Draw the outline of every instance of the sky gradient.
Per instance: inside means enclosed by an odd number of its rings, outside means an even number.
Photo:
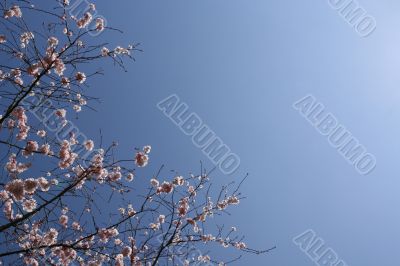
[[[399,189],[400,77],[400,38],[399,23],[400,2],[392,0],[376,1],[364,0],[357,2],[377,21],[376,30],[367,37],[361,37],[329,4],[328,0],[320,1],[311,0],[199,1],[137,1],[120,0],[116,1],[97,1],[97,11],[107,19],[110,26],[123,30],[124,34],[106,33],[98,37],[111,43],[124,45],[140,41],[143,52],[135,54],[136,62],[127,62],[126,73],[111,64],[101,65],[106,75],[89,80],[91,87],[87,93],[101,98],[101,103],[95,106],[97,112],[84,112],[76,122],[88,136],[98,136],[100,128],[105,141],[119,141],[121,157],[132,156],[134,148],[149,144],[153,147],[150,166],[140,178],[146,183],[162,164],[183,174],[200,169],[200,159],[208,169],[212,168],[212,163],[175,124],[157,108],[157,103],[174,93],[194,111],[241,159],[240,167],[234,175],[225,175],[217,170],[213,176],[216,184],[239,181],[249,172],[249,177],[243,186],[243,192],[248,198],[223,221],[228,226],[236,225],[246,237],[246,241],[252,248],[263,249],[278,246],[272,253],[260,256],[246,256],[234,265],[311,266],[314,262],[292,242],[293,238],[310,228],[350,266],[397,266],[400,256],[398,249],[400,233]],[[314,95],[377,159],[376,168],[368,176],[361,175],[291,105],[308,94]]]

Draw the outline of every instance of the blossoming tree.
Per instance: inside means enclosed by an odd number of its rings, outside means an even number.
[[[175,173],[162,179],[162,166],[158,173],[147,180],[149,189],[142,195],[136,195],[133,190],[136,172],[149,163],[150,145],[136,150],[131,159],[123,160],[114,157],[115,144],[104,146],[82,136],[70,122],[68,114],[82,112],[92,98],[85,93],[88,80],[99,72],[86,73],[83,66],[89,64],[96,64],[100,60],[110,60],[124,69],[124,58],[133,59],[132,54],[138,49],[136,44],[111,49],[102,44],[96,44],[94,36],[106,30],[116,30],[107,26],[104,18],[96,17],[95,4],[88,4],[79,16],[71,15],[71,4],[68,0],[26,1],[14,1],[0,0],[0,7],[3,12],[0,29],[0,157],[2,168],[0,179],[0,259],[4,264],[29,265],[189,265],[211,264],[225,265],[224,259],[202,251],[201,245],[216,245],[238,249],[243,252],[261,253],[247,247],[234,228],[226,230],[222,227],[212,229],[206,224],[217,214],[224,214],[225,209],[240,202],[239,186],[232,184],[221,189],[214,199],[211,195],[209,174],[203,168],[198,175],[181,176]],[[116,206],[115,211],[105,211],[101,204]],[[194,257],[193,249],[199,252]]]

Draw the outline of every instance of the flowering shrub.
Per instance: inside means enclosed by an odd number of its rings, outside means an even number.
[[[231,187],[232,193],[228,193],[228,187],[223,187],[215,200],[209,195],[210,177],[203,169],[199,175],[182,176],[175,173],[171,177],[161,178],[162,172],[147,180],[148,188],[144,195],[137,195],[134,191],[135,174],[150,163],[151,146],[136,150],[130,159],[123,160],[114,157],[115,143],[105,148],[90,139],[82,140],[77,132],[69,129],[69,114],[82,112],[92,98],[86,94],[87,82],[99,72],[87,73],[82,69],[84,64],[94,64],[100,60],[110,60],[124,69],[124,58],[133,59],[132,53],[138,50],[137,45],[119,46],[113,49],[100,44],[93,44],[95,40],[90,33],[111,30],[102,18],[94,18],[95,4],[89,4],[79,18],[69,14],[69,0],[59,1],[52,0],[37,6],[27,1],[17,1],[20,5],[1,0],[0,7],[3,12],[0,29],[0,56],[7,64],[0,64],[0,153],[4,170],[0,178],[0,261],[21,265],[176,265],[225,264],[222,258],[212,257],[208,253],[193,257],[188,249],[203,243],[235,248],[244,252],[261,253],[247,247],[240,237],[235,235],[236,227],[225,231],[221,228],[211,230],[207,224],[216,214],[223,214],[227,208],[239,204],[241,197],[237,187]],[[107,203],[110,208],[99,207]],[[48,5],[53,2],[54,8]]]

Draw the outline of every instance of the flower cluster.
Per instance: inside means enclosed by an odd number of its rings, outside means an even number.
[[[151,149],[151,147],[149,146],[145,146],[142,151],[137,152],[135,156],[135,161],[136,165],[140,167],[144,167],[148,164],[149,158],[148,154],[150,153]]]
[[[14,17],[21,18],[22,16],[22,12],[19,6],[15,5],[13,6],[4,12],[4,18],[6,19]]]

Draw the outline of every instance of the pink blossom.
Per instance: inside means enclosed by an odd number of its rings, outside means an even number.
[[[52,245],[56,243],[58,235],[58,231],[56,229],[52,228],[50,228],[49,231],[44,234],[43,239],[43,244],[48,245]]]
[[[164,222],[165,224],[165,215],[159,215],[159,219],[158,217],[159,223],[163,224]]]
[[[149,154],[151,151],[151,146],[148,145],[143,147],[143,151],[145,154]]]
[[[150,180],[151,185],[155,187],[158,187],[159,185],[159,181],[158,180],[153,178],[153,179]]]
[[[82,110],[81,106],[77,105],[75,105],[74,104],[73,109],[75,112],[80,112]]]
[[[130,53],[131,52],[127,49],[120,46],[117,46],[114,50],[115,54],[120,55],[129,55]]]
[[[28,199],[30,200],[24,200],[23,205],[22,203],[23,209],[23,210],[27,212],[31,212],[35,209],[37,205],[36,200],[32,199]]]
[[[22,86],[24,83],[23,79],[19,77],[16,77],[14,80],[14,82],[18,85]]]
[[[110,52],[110,50],[108,48],[104,47],[101,49],[101,55],[104,56],[108,56]]]
[[[189,209],[189,198],[186,197],[182,199],[178,202],[178,215],[181,217],[187,216],[186,215]]]
[[[74,230],[79,231],[81,230],[81,227],[79,223],[75,221],[75,222],[72,223],[72,227]]]
[[[246,249],[246,244],[243,242],[238,242],[233,245],[238,249]]]
[[[45,192],[49,191],[51,183],[45,178],[43,177],[38,178],[37,180],[39,184],[40,189],[44,192]]]
[[[11,130],[15,127],[15,120],[12,119],[8,119],[7,124],[8,129]]]
[[[119,171],[120,169],[118,168],[113,171],[108,174],[110,175],[108,175],[111,181],[115,182],[121,179],[122,175],[123,174]]]
[[[22,73],[20,69],[18,68],[13,68],[15,69],[11,69],[10,74],[12,77],[20,77]]]
[[[34,39],[34,34],[31,32],[25,32],[21,34],[20,39],[21,44],[21,48],[24,48],[29,44],[30,40]]]
[[[158,194],[161,193],[167,193],[167,194],[172,192],[174,187],[173,183],[172,183],[165,181],[157,188],[157,192]]]
[[[56,110],[55,114],[59,117],[64,119],[66,115],[66,110],[64,109],[60,109]]]
[[[5,201],[9,199],[9,196],[7,191],[3,190],[1,191],[0,192],[0,200],[4,202]]]
[[[188,189],[188,193],[192,194],[190,195],[192,196],[196,196],[196,192],[194,186],[189,186]]]
[[[215,239],[215,237],[210,234],[206,235],[202,235],[201,238],[203,242],[207,242],[214,241]]]
[[[25,265],[32,266],[39,266],[39,265],[38,261],[34,258],[30,257],[25,257],[24,260]]]
[[[64,215],[61,215],[59,219],[59,223],[65,228],[69,227],[68,226],[68,218],[69,220],[68,216]]]
[[[100,18],[97,18],[96,21],[96,30],[99,31],[103,31],[105,26],[105,22],[104,19]]]
[[[82,84],[83,83],[86,81],[86,77],[85,73],[81,72],[77,72],[75,76],[75,78],[78,82]]]
[[[128,246],[126,246],[122,249],[121,254],[125,257],[129,257],[132,253],[132,248]]]
[[[34,194],[38,186],[38,181],[32,178],[31,178],[24,180],[24,188],[26,192],[26,193],[30,194]]]
[[[25,140],[27,137],[30,128],[27,124],[27,117],[25,113],[25,109],[22,107],[18,107],[13,110],[12,115],[16,118],[18,122],[18,126],[19,132],[17,135],[17,140]]]
[[[14,16],[19,17],[19,18],[22,17],[22,12],[19,6],[15,5],[9,10],[12,10],[14,12]]]
[[[50,37],[48,40],[48,44],[50,47],[54,47],[58,45],[59,42],[57,38],[55,37]]]
[[[41,70],[41,68],[39,64],[36,63],[31,65],[27,68],[27,73],[32,76],[36,76],[38,75],[40,70]]]
[[[31,165],[31,163],[17,163],[16,156],[15,154],[11,154],[9,158],[9,160],[6,164],[6,168],[9,173],[12,174],[19,174],[27,170]]]
[[[9,19],[7,18],[13,17],[14,17],[14,16],[19,18],[22,17],[22,12],[20,8],[18,7],[20,6],[15,5],[13,6],[9,9],[4,12],[4,18]]]
[[[158,230],[160,227],[160,223],[150,223],[149,225],[150,229],[154,230]]]
[[[19,179],[16,179],[12,181],[5,186],[5,190],[11,194],[17,201],[22,201],[24,197],[25,192],[24,187],[24,183],[23,181]]]
[[[77,21],[77,24],[78,28],[83,28],[87,27],[92,20],[93,18],[91,13],[87,12],[86,12],[82,18]]]
[[[94,142],[91,140],[87,140],[84,144],[84,145],[86,149],[86,150],[91,151],[93,150],[94,146]]]
[[[206,263],[210,262],[211,259],[210,256],[206,255],[205,256],[201,255],[199,256],[197,257],[199,258],[197,258],[199,262]]]
[[[62,77],[61,82],[62,86],[65,88],[69,86],[70,84],[70,80],[66,77]]]
[[[16,154],[11,154],[9,158],[9,160],[6,164],[6,168],[9,173],[13,173],[17,171],[17,165]]]
[[[118,230],[114,228],[110,228],[112,229],[103,229],[99,230],[98,236],[99,236],[101,242],[106,243],[108,242],[110,238],[115,237],[119,234]]]
[[[227,201],[225,200],[218,202],[216,205],[219,210],[224,210],[228,205]]]
[[[137,152],[135,158],[135,162],[137,166],[141,167],[145,167],[148,163],[149,158],[148,155],[142,152]]]
[[[55,73],[59,76],[62,76],[64,72],[66,69],[66,67],[64,63],[61,59],[58,58],[54,60]]]
[[[122,254],[118,254],[115,259],[115,266],[124,266],[123,256]]]
[[[47,144],[43,144],[39,149],[39,152],[45,155],[52,155],[53,153],[50,149],[50,145],[46,143]]]
[[[7,219],[12,220],[14,215],[13,214],[13,207],[12,209],[13,200],[11,199],[9,199],[5,201],[4,205],[3,210]]]
[[[26,156],[32,155],[33,153],[37,151],[39,147],[37,142],[35,141],[28,141],[25,148],[22,152],[23,155]]]
[[[133,208],[132,205],[128,205],[128,214],[129,216],[133,216],[137,213],[136,212]]]
[[[240,201],[236,196],[232,196],[228,197],[228,201],[227,199],[228,204],[233,205],[237,205],[241,202]]]
[[[42,138],[46,136],[46,131],[44,130],[39,130],[38,132],[37,130],[37,135]]]
[[[6,36],[4,35],[0,35],[0,44],[7,42],[6,41]]]
[[[184,178],[182,176],[178,176],[174,178],[173,183],[174,185],[181,186],[184,184]]]

